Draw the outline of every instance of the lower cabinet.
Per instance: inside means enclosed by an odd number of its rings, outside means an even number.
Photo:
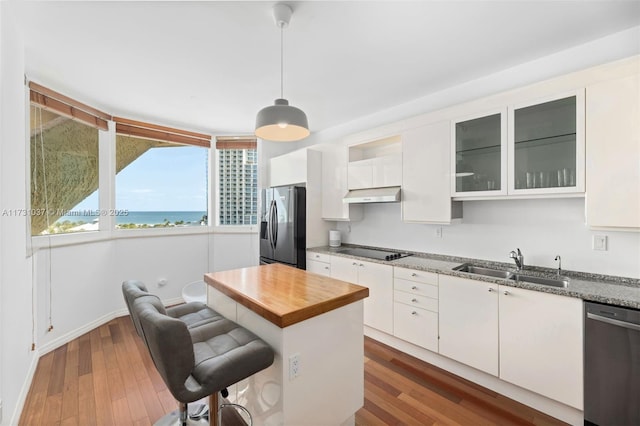
[[[329,255],[331,277],[369,287],[370,293],[364,304],[364,324],[497,377],[505,381],[578,409],[583,410],[583,303],[580,299],[501,285],[475,280],[414,270],[336,256]],[[310,259],[319,263],[325,259]]]
[[[392,266],[336,256],[331,256],[331,277],[361,285],[369,288],[369,297],[364,299],[364,324],[368,326],[390,334],[393,332],[393,271]]]
[[[500,341],[499,347],[500,365],[500,378],[504,380],[581,410],[583,409],[583,303],[580,299],[517,288],[501,286],[499,296],[499,319]]]
[[[499,375],[498,344],[499,331],[498,324],[498,284],[482,282],[451,276],[441,275],[439,283],[440,325],[440,335],[439,352],[443,355],[495,376]]]
[[[394,288],[393,335],[399,338],[432,351],[438,352],[438,274],[395,267],[394,272]]]
[[[439,317],[440,335],[439,350],[440,354],[498,377],[503,380],[576,408],[582,409],[583,381],[583,358],[582,301],[578,299],[457,277],[440,275],[439,285]]]
[[[310,252],[306,254],[306,269],[307,271],[327,276],[331,276],[331,271],[330,256],[325,254]]]

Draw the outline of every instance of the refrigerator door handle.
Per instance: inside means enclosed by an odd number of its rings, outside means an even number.
[[[274,222],[273,218],[274,216],[275,202],[273,199],[269,207],[269,216],[268,221],[269,227],[268,231],[269,235],[269,242],[272,249],[275,249],[274,234]]]
[[[277,205],[274,200],[274,222],[273,220],[274,226],[274,239],[273,237],[274,245],[274,249],[277,245],[278,235],[278,212]]]

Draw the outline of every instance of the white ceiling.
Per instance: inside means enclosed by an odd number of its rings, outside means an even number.
[[[24,32],[27,77],[112,114],[217,134],[252,133],[256,112],[280,96],[279,31],[271,18],[273,1],[199,2],[54,2],[20,2],[18,23]],[[640,24],[640,1],[470,1],[312,1],[285,2],[295,10],[290,25],[285,31],[284,97],[307,113],[313,133],[426,95],[433,92],[575,46]]]

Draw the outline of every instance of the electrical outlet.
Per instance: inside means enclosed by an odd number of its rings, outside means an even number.
[[[157,283],[158,287],[163,287],[167,285],[168,283],[169,282],[165,279],[159,279]]]
[[[436,237],[441,238],[442,238],[442,234],[443,230],[442,227],[437,227],[436,230]]]
[[[606,235],[594,235],[593,238],[592,244],[593,250],[607,251],[607,245],[608,239]]]
[[[296,354],[292,354],[289,358],[289,379],[290,381],[295,379],[296,378],[300,375],[300,354],[298,353],[294,353]]]

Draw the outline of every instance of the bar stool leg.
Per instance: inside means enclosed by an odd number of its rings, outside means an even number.
[[[219,416],[218,409],[219,405],[218,396],[218,392],[215,392],[209,396],[209,422],[210,426],[219,426]]]
[[[188,407],[187,403],[179,402],[179,419],[180,425],[185,425],[187,424],[188,414]]]

